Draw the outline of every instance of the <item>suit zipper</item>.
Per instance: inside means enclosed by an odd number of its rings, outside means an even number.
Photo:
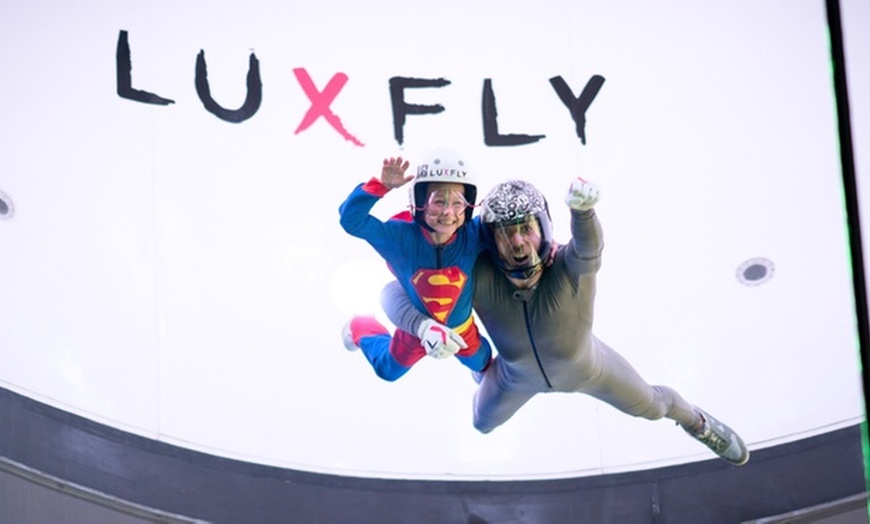
[[[532,334],[528,308],[528,304],[525,300],[522,302],[523,306],[524,318],[527,332],[537,364],[546,383],[548,388],[552,390],[552,385],[544,369]]]

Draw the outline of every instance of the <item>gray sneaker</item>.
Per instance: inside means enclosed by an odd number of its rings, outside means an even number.
[[[705,445],[725,460],[735,465],[744,465],[749,459],[749,450],[739,436],[729,427],[699,408],[697,408],[702,417],[704,422],[702,429],[696,433],[684,428],[686,432]]]

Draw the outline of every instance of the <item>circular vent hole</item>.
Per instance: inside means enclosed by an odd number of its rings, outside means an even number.
[[[748,286],[756,286],[764,283],[770,280],[773,276],[775,269],[773,262],[765,258],[760,257],[747,260],[740,265],[736,272],[737,280],[741,283]]]
[[[0,191],[0,219],[8,219],[12,217],[14,209],[10,198],[4,192]]]

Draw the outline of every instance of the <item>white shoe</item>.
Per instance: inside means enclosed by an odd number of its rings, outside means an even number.
[[[342,330],[342,340],[344,345],[347,350],[352,352],[360,349],[359,346],[354,343],[351,328],[351,321],[348,321],[344,326]]]

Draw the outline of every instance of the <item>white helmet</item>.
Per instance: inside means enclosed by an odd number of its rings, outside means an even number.
[[[471,222],[477,191],[476,184],[467,163],[456,151],[449,149],[438,149],[427,154],[417,168],[417,173],[411,185],[409,192],[410,202],[415,220],[424,223],[422,214],[427,202],[427,189],[429,183],[456,183],[463,184],[465,188],[465,198],[469,205],[466,211],[465,222]]]

